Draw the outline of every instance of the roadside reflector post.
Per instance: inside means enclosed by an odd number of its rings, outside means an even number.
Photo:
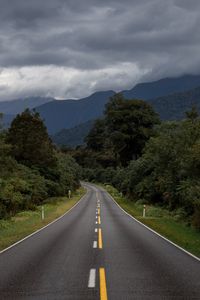
[[[71,196],[71,190],[68,190],[68,197],[70,200]]]
[[[44,219],[44,206],[42,206],[41,215],[43,221]]]
[[[146,216],[146,205],[143,205],[143,218],[147,217]]]

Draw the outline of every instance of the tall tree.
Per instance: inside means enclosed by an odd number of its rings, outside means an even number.
[[[17,115],[15,119],[12,121],[11,126],[8,132],[7,138],[7,142],[12,145],[12,153],[16,160],[25,164],[29,166],[50,167],[54,166],[56,160],[52,143],[48,135],[47,130],[45,126],[38,113],[26,110],[22,113]]]
[[[155,124],[159,123],[159,118],[150,105],[144,101],[140,100],[128,100],[124,99],[122,94],[117,94],[111,98],[110,102],[106,105],[105,114],[105,121],[107,128],[108,134],[113,146],[115,155],[118,156],[119,162],[123,165],[127,165],[128,161],[132,159],[137,158],[141,153],[144,146],[146,142],[152,134],[152,129]]]

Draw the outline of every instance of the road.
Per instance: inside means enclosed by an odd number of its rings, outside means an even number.
[[[0,254],[0,299],[56,299],[60,300],[65,299],[83,300],[92,299],[111,300],[158,299],[200,299],[200,262],[172,245],[137,222],[124,213],[104,190],[93,185],[86,184],[88,191],[79,203],[67,214],[56,222],[10,249]]]

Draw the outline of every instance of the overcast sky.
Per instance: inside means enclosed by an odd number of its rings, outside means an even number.
[[[0,0],[0,101],[8,99],[30,96],[50,96],[62,99],[73,98],[81,98],[90,94],[95,91],[112,89],[116,91],[132,88],[137,82],[153,80],[168,76],[175,76],[187,73],[194,74],[200,73],[200,0],[83,0]]]

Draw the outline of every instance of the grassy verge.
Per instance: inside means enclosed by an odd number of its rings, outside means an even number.
[[[172,215],[172,213],[167,210],[163,209],[159,207],[151,206],[147,206],[146,211],[146,216],[144,219],[142,216],[143,209],[143,205],[139,203],[135,203],[127,199],[120,195],[120,194],[117,190],[110,186],[106,185],[104,187],[113,197],[120,206],[126,211],[140,221],[153,229],[159,233],[183,248],[197,256],[200,257],[200,232],[199,232],[191,227],[187,226],[183,221],[177,221],[178,215]]]
[[[85,194],[85,189],[81,188],[75,192],[69,200],[67,197],[61,197],[51,198],[46,200],[46,204],[44,204],[44,211],[45,217],[43,221],[41,218],[41,206],[38,206],[35,211],[24,211],[17,214],[9,220],[0,220],[0,250],[5,248],[28,235],[37,230],[41,228],[57,218],[62,215],[67,211],[75,204],[76,204],[81,197]]]

